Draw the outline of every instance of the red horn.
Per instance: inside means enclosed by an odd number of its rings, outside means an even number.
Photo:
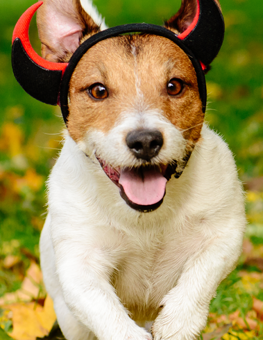
[[[28,93],[36,99],[48,104],[56,105],[58,101],[60,85],[63,74],[68,65],[67,63],[56,63],[48,61],[38,55],[31,46],[29,39],[29,29],[30,23],[34,14],[43,3],[42,1],[33,5],[21,16],[16,25],[13,33],[12,42],[12,65],[14,74],[17,80],[27,93]]]
[[[218,53],[220,49],[223,42],[225,29],[223,16],[218,6],[214,0],[197,0],[197,10],[193,21],[186,30],[182,33],[178,35],[178,38],[182,40],[187,47],[193,52],[197,59],[199,59],[201,63],[203,68],[211,63]]]

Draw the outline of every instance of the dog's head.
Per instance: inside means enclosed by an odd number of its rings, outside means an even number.
[[[152,211],[160,206],[165,195],[167,182],[173,175],[180,177],[195,145],[199,141],[204,118],[204,102],[200,88],[203,75],[199,75],[191,56],[175,42],[161,35],[145,33],[143,34],[121,35],[102,40],[86,51],[76,64],[70,77],[67,98],[68,113],[67,126],[70,135],[84,153],[98,164],[112,182],[119,187],[122,198],[133,208],[140,211]],[[45,0],[43,5],[38,11],[38,24],[39,34],[42,44],[42,56],[49,61],[59,63],[67,63],[79,45],[104,28],[103,22],[88,0]],[[183,0],[181,8],[178,13],[166,22],[166,28],[176,34],[184,34],[197,17],[199,0]],[[214,4],[214,0],[205,0]],[[205,47],[199,46],[200,50]]]

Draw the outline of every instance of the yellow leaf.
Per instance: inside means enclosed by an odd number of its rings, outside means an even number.
[[[40,319],[43,326],[44,325],[49,331],[52,329],[53,325],[56,320],[56,316],[53,305],[53,302],[50,296],[48,295],[47,295],[44,306],[44,312],[41,314],[39,316]]]
[[[18,178],[15,181],[14,186],[14,190],[19,193],[20,192],[22,191],[25,186],[28,187],[34,191],[38,191],[41,187],[42,186],[44,181],[44,177],[40,175],[38,175],[34,169],[28,169],[24,177]]]
[[[49,334],[56,319],[56,317],[53,306],[53,302],[48,295],[45,302],[44,307],[42,307],[34,303],[22,304],[17,304],[11,305],[7,308],[12,311],[13,315],[13,331],[9,335],[17,340],[36,340],[37,337],[43,337]]]
[[[38,218],[40,217],[33,216],[31,219],[31,223],[36,230],[40,231],[42,230],[44,225],[44,221],[43,218]]]
[[[254,285],[258,283],[261,281],[261,277],[260,275],[256,276],[251,274],[252,275],[247,274],[247,275],[242,276],[242,280],[241,281],[243,285],[243,286],[247,292],[254,292],[257,288],[258,287]]]
[[[207,82],[207,90],[209,98],[213,99],[217,99],[221,98],[223,93],[222,89],[219,84],[212,82]]]
[[[261,198],[259,193],[254,191],[247,191],[246,196],[248,202],[255,202],[259,200],[261,199],[259,198]]]
[[[224,340],[238,340],[236,339],[245,340],[254,339],[255,337],[255,332],[251,331],[243,332],[230,331],[231,334],[226,334],[221,338]]]
[[[36,143],[34,139],[30,140],[29,141],[25,147],[25,153],[27,157],[28,158],[36,162],[39,160],[40,153],[38,148],[35,143]]]
[[[3,254],[12,254],[15,250],[21,246],[19,241],[15,239],[12,240],[8,242],[7,241],[3,242],[1,250],[2,255]]]
[[[2,127],[2,135],[0,140],[1,150],[5,151],[7,150],[10,154],[11,157],[14,157],[22,153],[22,143],[24,139],[24,136],[22,131],[19,127],[19,126],[13,123],[9,122],[6,122]]]

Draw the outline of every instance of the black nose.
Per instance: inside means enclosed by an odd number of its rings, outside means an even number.
[[[128,146],[136,158],[143,159],[149,162],[153,157],[157,156],[163,144],[163,137],[160,131],[156,130],[136,130],[129,133],[126,138],[126,142]]]

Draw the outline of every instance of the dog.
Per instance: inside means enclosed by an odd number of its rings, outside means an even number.
[[[48,213],[40,241],[41,265],[47,291],[53,299],[58,322],[66,339],[71,340],[195,340],[206,325],[211,299],[215,296],[218,285],[234,268],[241,252],[243,235],[246,224],[243,193],[232,154],[225,142],[204,123],[205,99],[202,70],[182,46],[167,38],[171,34],[176,36],[187,31],[197,16],[203,14],[207,5],[220,12],[218,0],[183,0],[181,9],[166,24],[167,35],[144,33],[105,37],[82,54],[74,66],[61,106],[67,126],[63,147],[48,180]],[[43,56],[50,68],[54,64],[66,65],[80,45],[86,43],[106,29],[105,23],[89,0],[45,0],[37,12],[37,21]],[[36,85],[27,90],[38,97],[44,84],[35,92]],[[25,57],[17,58],[14,47],[13,68]],[[199,49],[205,58],[207,54],[204,46]],[[210,20],[198,20],[205,25]],[[32,75],[32,83],[38,77]]]

